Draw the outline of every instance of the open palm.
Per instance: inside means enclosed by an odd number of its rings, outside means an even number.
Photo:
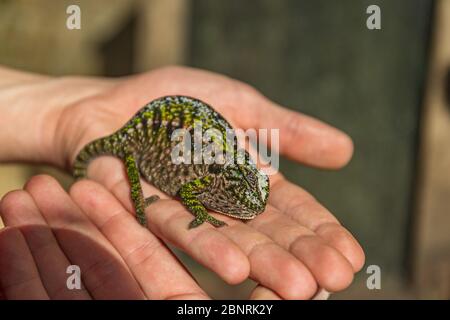
[[[123,231],[114,233],[115,241],[131,242],[135,247],[134,255],[143,260],[158,260],[162,269],[154,274],[149,285],[156,285],[162,279],[166,282],[174,271],[184,270],[167,249],[165,242],[172,243],[212,270],[229,283],[239,283],[249,276],[260,284],[252,294],[266,297],[297,298],[311,298],[320,287],[330,291],[342,290],[351,283],[354,272],[360,270],[364,262],[364,254],[357,242],[346,229],[342,227],[333,215],[304,190],[288,181],[280,174],[270,176],[271,189],[268,205],[265,212],[247,223],[221,216],[229,226],[217,229],[207,224],[192,230],[186,228],[193,216],[177,201],[172,200],[150,185],[144,183],[144,195],[158,194],[163,198],[147,208],[148,232],[133,220],[128,184],[123,166],[118,159],[102,157],[93,162],[89,169],[89,176],[101,184],[116,197],[111,196],[97,184],[86,181],[75,184],[70,193],[83,211],[101,213],[94,219],[102,232],[126,225]],[[280,128],[280,153],[307,165],[328,168],[339,168],[348,162],[352,153],[352,141],[343,133],[314,119],[277,106],[249,86],[229,78],[207,72],[187,68],[169,67],[136,76],[112,81],[99,79],[80,82],[79,89],[93,92],[63,108],[55,109],[53,116],[57,122],[51,135],[61,157],[57,162],[71,166],[77,153],[87,142],[113,132],[123,125],[137,110],[150,101],[161,96],[175,94],[195,97],[208,103],[225,117],[235,128]]]

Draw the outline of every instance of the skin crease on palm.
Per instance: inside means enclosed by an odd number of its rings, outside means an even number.
[[[149,232],[135,221],[129,195],[129,187],[121,161],[111,157],[101,157],[91,163],[88,175],[96,182],[86,180],[75,183],[67,195],[51,177],[38,176],[30,180],[22,191],[14,191],[3,198],[0,209],[8,231],[0,233],[0,255],[5,242],[15,240],[24,260],[33,257],[37,265],[33,270],[37,273],[41,268],[23,226],[32,222],[50,227],[74,228],[102,244],[128,271],[132,280],[117,285],[127,287],[132,298],[207,298],[206,294],[166,246],[166,242],[178,247],[232,285],[251,277],[259,284],[249,296],[256,299],[309,299],[321,288],[334,293],[349,287],[354,275],[364,265],[364,254],[358,243],[327,209],[303,189],[289,182],[280,174],[270,176],[270,194],[266,212],[246,223],[231,218],[219,216],[230,226],[218,229],[206,224],[192,230],[185,228],[193,217],[178,201],[170,199],[150,185],[143,183],[145,195],[158,194],[162,199],[146,208]],[[0,161],[45,162],[69,170],[78,151],[88,142],[115,131],[146,103],[161,96],[177,94],[195,97],[209,103],[236,128],[280,128],[280,153],[303,164],[320,168],[337,169],[347,164],[352,155],[353,146],[349,136],[315,119],[278,106],[248,85],[214,73],[182,67],[166,67],[139,75],[116,79],[73,77],[53,78],[17,73],[12,73],[10,82],[0,84],[0,125],[6,129],[8,123],[15,123],[14,128],[0,132],[1,143],[13,134],[17,138],[0,153]],[[66,259],[75,264],[86,265],[76,248],[55,233],[54,246],[47,246],[62,264]],[[40,282],[36,280],[36,292],[45,293],[49,298],[57,297],[58,289],[53,292],[44,284],[45,278],[41,273]],[[91,290],[86,282],[82,297],[109,298],[107,290]],[[17,135],[17,127],[28,127],[24,138]],[[58,206],[71,206],[62,217]],[[14,112],[5,113],[5,109],[17,104]],[[113,279],[100,288],[112,285]]]

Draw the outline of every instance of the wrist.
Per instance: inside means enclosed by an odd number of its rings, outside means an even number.
[[[25,72],[4,67],[0,65],[0,89],[4,89],[8,87],[20,84],[28,83],[45,80],[51,78],[48,76],[31,73]]]
[[[89,96],[99,93],[108,82],[85,77],[62,77],[58,78],[24,73],[2,68],[0,72],[0,98],[0,142],[2,146],[0,150],[0,162],[29,162],[44,163],[64,167],[66,156],[61,144],[55,142],[65,138],[57,135],[65,135],[63,130],[58,129],[61,116],[66,108]]]
[[[45,97],[38,94],[40,87],[51,78],[36,79],[28,76],[15,74],[9,72],[6,76],[2,72],[2,79],[8,79],[0,84],[0,127],[2,128],[0,132],[0,142],[2,146],[0,153],[0,161],[6,162],[17,161],[22,161],[39,162],[41,155],[40,150],[44,142],[42,139],[42,133],[40,129],[47,116],[49,107],[45,102]],[[38,104],[42,104],[42,107],[38,108]]]

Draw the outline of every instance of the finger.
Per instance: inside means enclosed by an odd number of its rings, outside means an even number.
[[[250,296],[250,300],[280,300],[283,299],[279,296],[273,291],[263,286],[259,285],[255,287],[255,289],[251,292]]]
[[[120,199],[123,205],[129,212],[134,212],[134,208],[129,196],[127,197],[130,193],[130,185],[129,185],[123,161],[115,157],[102,157],[94,160],[90,164],[88,170],[89,179],[95,181],[104,186],[108,190],[115,194],[125,196]],[[157,195],[162,199],[170,199],[167,195],[158,189],[153,187],[141,179],[141,183],[145,196],[153,195]]]
[[[248,272],[248,267],[242,267],[237,268],[239,259],[235,258],[228,259],[221,250],[230,246],[221,244],[224,239],[220,236],[221,232],[245,253],[247,264],[250,263],[251,277],[289,299],[309,299],[317,290],[316,283],[313,276],[306,266],[285,250],[275,244],[267,237],[256,232],[250,228],[243,226],[244,230],[242,234],[225,231],[230,228],[221,228],[219,234],[213,227],[206,225],[196,229],[189,230],[187,226],[193,217],[182,205],[175,201],[158,201],[149,207],[147,211],[148,225],[151,231],[159,237],[176,245],[205,265],[220,274],[227,281],[226,271],[230,283],[241,281],[241,277]],[[130,188],[120,163],[111,157],[92,162],[91,171],[99,182],[107,186],[127,210],[134,212],[129,198]],[[145,196],[155,194],[155,190],[146,183],[142,183]],[[220,218],[230,224],[236,223],[236,220],[220,215]],[[261,264],[260,260],[264,260],[266,251],[268,253],[269,267]],[[196,236],[197,246],[188,245]],[[239,269],[244,270],[241,275],[233,279]],[[209,239],[221,238],[220,242]],[[260,244],[261,248],[252,249]],[[108,172],[121,172],[119,173],[108,174]],[[196,235],[203,232],[201,236]],[[256,239],[252,238],[256,235]],[[208,246],[212,246],[211,250]]]
[[[343,227],[339,223],[335,217],[325,208],[314,199],[311,195],[301,188],[278,176],[272,180],[276,180],[271,185],[271,190],[268,202],[282,212],[288,215],[295,221],[318,234],[331,246],[339,251],[351,264],[354,272],[359,271],[364,264],[365,257],[362,248],[353,236]]]
[[[309,270],[314,276],[319,286],[326,288],[332,291],[337,291],[347,287],[351,282],[353,278],[353,271],[349,263],[341,253],[332,247],[325,243],[323,239],[312,231],[300,225],[274,208],[269,206],[263,214],[250,221],[249,225],[266,235],[281,246],[286,250],[292,252]],[[306,240],[309,245],[317,250],[307,250],[303,244]]]
[[[200,228],[190,229],[187,227],[193,218],[179,202],[172,200],[161,200],[156,204],[150,206],[147,213],[150,229],[156,234],[182,250],[211,270],[217,274],[229,284],[237,284],[243,281],[249,276],[250,270],[250,265],[246,255],[242,251],[235,243],[219,232],[212,226],[206,223]]]
[[[349,136],[341,131],[323,122],[306,115],[284,108],[274,103],[262,95],[254,89],[243,84],[240,84],[238,97],[239,103],[234,107],[239,110],[238,124],[245,129],[252,128],[279,129],[279,151],[291,159],[313,166],[332,169],[341,167],[347,164],[351,158],[353,151],[353,143]]]
[[[205,224],[206,228],[202,228],[188,229],[189,221],[184,225],[180,224],[178,219],[172,219],[181,214],[184,219],[194,219],[191,214],[186,215],[186,209],[178,201],[170,200],[160,200],[157,205],[152,205],[147,209],[148,225],[151,231],[160,237],[184,251],[197,261],[217,274],[228,283],[235,284],[242,282],[249,276],[249,264],[248,259],[235,243],[220,233],[216,232],[212,226]],[[121,180],[121,183],[117,183],[111,191],[115,194],[117,198],[131,210],[131,205],[129,199],[129,183],[125,180]],[[148,189],[148,184],[143,184],[144,189]]]
[[[250,264],[250,277],[256,281],[272,289],[285,298],[290,299],[307,298],[315,292],[315,280],[304,265],[294,257],[273,242],[265,236],[239,221],[214,214],[214,216],[227,222],[227,227],[217,229],[209,225],[204,225],[194,230],[186,228],[193,217],[179,203],[172,201],[160,201],[150,206],[154,211],[149,214],[150,226],[155,226],[155,232],[163,237],[174,238],[180,233],[187,238],[193,237],[201,240],[200,249],[217,252],[216,260],[221,264],[224,255],[222,251],[223,249],[214,239],[219,234],[226,237],[232,241],[244,252]],[[164,215],[156,213],[164,211]]]
[[[312,300],[328,300],[330,296],[330,293],[324,289],[322,287],[313,298]]]
[[[10,300],[17,299],[50,299],[40,278],[39,273],[25,239],[20,231],[16,228],[6,227],[0,231],[0,285],[1,291],[5,298]]]
[[[313,273],[316,280],[322,287],[331,292],[334,292],[342,290],[348,287],[351,283],[353,279],[353,274],[350,263],[336,250],[324,242],[317,241],[317,237],[307,236],[300,238],[292,244],[291,251],[297,258],[304,262],[307,267]]]
[[[39,271],[40,276],[50,298],[59,300],[64,299],[90,299],[89,295],[84,288],[80,290],[70,290],[67,286],[66,282],[68,276],[66,272],[67,268],[71,264],[60,247],[51,230],[48,226],[35,204],[31,196],[24,190],[9,192],[2,200],[1,209],[6,225],[16,227],[21,229]]]
[[[91,181],[86,180],[76,183],[71,189],[71,195],[76,202],[86,213],[93,222],[117,250],[124,259],[149,299],[169,299],[186,297],[200,299],[205,299],[206,295],[182,266],[177,259],[163,243],[146,229],[139,225],[133,215],[125,209],[113,195],[100,185]]]
[[[121,89],[114,94],[120,95],[121,99],[129,93],[131,87],[134,91],[132,103],[139,106],[160,95],[173,94],[174,90],[189,96],[199,97],[218,111],[237,128],[247,129],[251,128],[280,129],[280,151],[287,156],[300,162],[313,166],[328,168],[338,168],[348,163],[353,151],[353,144],[351,140],[345,133],[311,117],[286,109],[272,102],[247,84],[213,73],[197,69],[173,68],[145,75],[136,76]],[[153,77],[157,77],[156,85],[149,91],[147,83],[153,80]],[[185,79],[189,79],[189,83],[185,83]],[[112,97],[113,101],[119,99]],[[135,94],[138,89],[140,94]]]
[[[244,253],[247,257],[250,264],[250,277],[265,286],[271,289],[284,298],[289,299],[304,299],[310,297],[315,291],[315,282],[313,277],[307,268],[293,256],[272,241],[267,237],[241,222],[230,218],[225,218],[216,214],[212,215],[227,222],[228,226],[223,228],[216,229],[208,224],[198,228],[209,231],[198,231],[201,232],[221,233],[234,242]],[[167,222],[166,224],[156,221],[153,225],[158,225],[163,236],[175,230],[187,229],[187,226],[191,218],[184,208],[180,208],[179,211],[171,212],[165,211],[167,217],[164,219],[153,215],[153,223],[157,218]],[[157,207],[157,204],[162,210],[164,204],[160,202],[151,206]],[[214,243],[210,245],[213,251],[215,247]],[[164,228],[170,222],[170,228]],[[190,232],[193,230],[188,230],[185,232]]]
[[[236,253],[227,253],[222,250],[233,247],[223,239],[222,234],[234,243],[246,257],[245,261],[250,264],[250,276],[257,281],[276,291],[282,296],[289,299],[305,299],[311,297],[316,291],[316,284],[313,276],[300,261],[280,247],[275,244],[267,237],[259,233],[237,220],[221,215],[216,215],[216,217],[228,223],[230,227],[216,229],[208,224],[195,229],[188,229],[187,226],[193,217],[179,202],[172,200],[161,200],[151,205],[147,210],[147,215],[149,228],[159,237],[171,242],[207,266],[219,272],[223,269],[231,274],[237,274],[236,269],[239,261],[236,257]],[[129,185],[125,179],[113,185],[112,191],[121,202],[131,208],[129,197]],[[245,270],[238,278],[248,273],[248,266]],[[143,184],[144,191],[149,188],[148,184]],[[189,244],[196,238],[195,245]],[[242,231],[235,232],[235,228]],[[241,265],[240,270],[245,268]],[[230,254],[233,258],[229,259]]]
[[[306,299],[311,297],[317,290],[316,284],[313,276],[306,266],[299,261],[285,250],[274,244],[266,236],[262,239],[274,245],[272,246],[264,244],[265,249],[273,259],[270,259],[273,266],[266,268],[257,261],[263,259],[265,250],[255,250],[256,254],[252,253],[251,258],[251,262],[252,277],[268,287],[273,288],[283,296],[291,299],[300,298]],[[196,234],[196,230],[187,230],[187,226],[192,217],[178,202],[173,202],[169,201],[169,210],[165,210],[156,208],[157,205],[162,205],[165,201],[159,201],[149,207],[149,226],[156,235],[164,239],[168,239],[180,247],[189,243],[181,236],[184,231],[188,234]],[[129,198],[129,186],[123,174],[123,170],[119,168],[120,162],[112,161],[116,159],[104,159],[101,166],[99,165],[100,161],[92,163],[92,167],[97,166],[91,171],[98,177],[100,182],[105,183],[128,210],[133,211]],[[253,232],[250,232],[250,237],[239,237],[232,239],[240,248],[245,247],[251,251],[253,242],[252,236]],[[171,203],[180,207],[182,217],[178,217],[170,226],[166,221],[171,221],[170,213],[179,214],[177,211],[173,211]],[[118,182],[111,179],[111,175],[107,173],[112,171],[121,172],[122,177]],[[148,188],[148,184],[143,184],[144,194],[150,195],[154,193],[153,188]],[[192,250],[192,246],[187,246],[186,251]],[[207,245],[210,241],[202,241],[203,245]],[[211,229],[213,228],[207,225],[201,227]],[[152,189],[151,193],[145,192],[148,189]],[[220,219],[226,220],[226,217],[220,216]],[[112,167],[117,168],[119,170],[111,170]],[[273,270],[272,274],[266,270]],[[98,174],[104,171],[105,175]],[[283,273],[287,270],[287,276]],[[162,219],[156,222],[155,219]],[[160,210],[162,214],[157,214]],[[236,221],[233,219],[227,219],[232,221]],[[162,226],[159,228],[154,226]],[[213,261],[218,260],[214,258]]]
[[[60,246],[72,264],[79,266],[84,284],[93,298],[98,299],[138,299],[144,297],[143,293],[118,253],[84,214],[73,202],[69,196],[53,178],[46,176],[35,176],[25,185],[25,190],[29,192],[44,218],[53,231]]]
[[[315,230],[316,234],[320,235],[325,241],[336,249],[343,254],[351,264],[353,272],[357,272],[361,270],[365,262],[365,258],[364,251],[356,240],[349,231],[340,225],[336,224],[322,224]]]

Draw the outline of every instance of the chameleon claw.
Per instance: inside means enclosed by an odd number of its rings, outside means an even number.
[[[147,220],[145,215],[141,216],[139,215],[138,214],[137,219],[139,223],[140,224],[144,227],[147,227]]]
[[[197,227],[204,223],[206,221],[215,227],[222,227],[227,226],[227,223],[224,222],[214,218],[215,217],[209,216],[204,220],[203,220],[196,218],[191,221],[189,225],[189,229],[192,229]]]
[[[157,195],[153,195],[148,197],[144,200],[145,207],[147,207],[153,203],[160,199],[161,198]]]
[[[207,219],[208,222],[215,227],[221,227],[228,226],[228,224],[220,220],[216,219],[211,216],[210,215]]]
[[[189,225],[189,229],[192,229],[197,227],[204,223],[204,220],[197,219],[193,219],[190,223]]]

